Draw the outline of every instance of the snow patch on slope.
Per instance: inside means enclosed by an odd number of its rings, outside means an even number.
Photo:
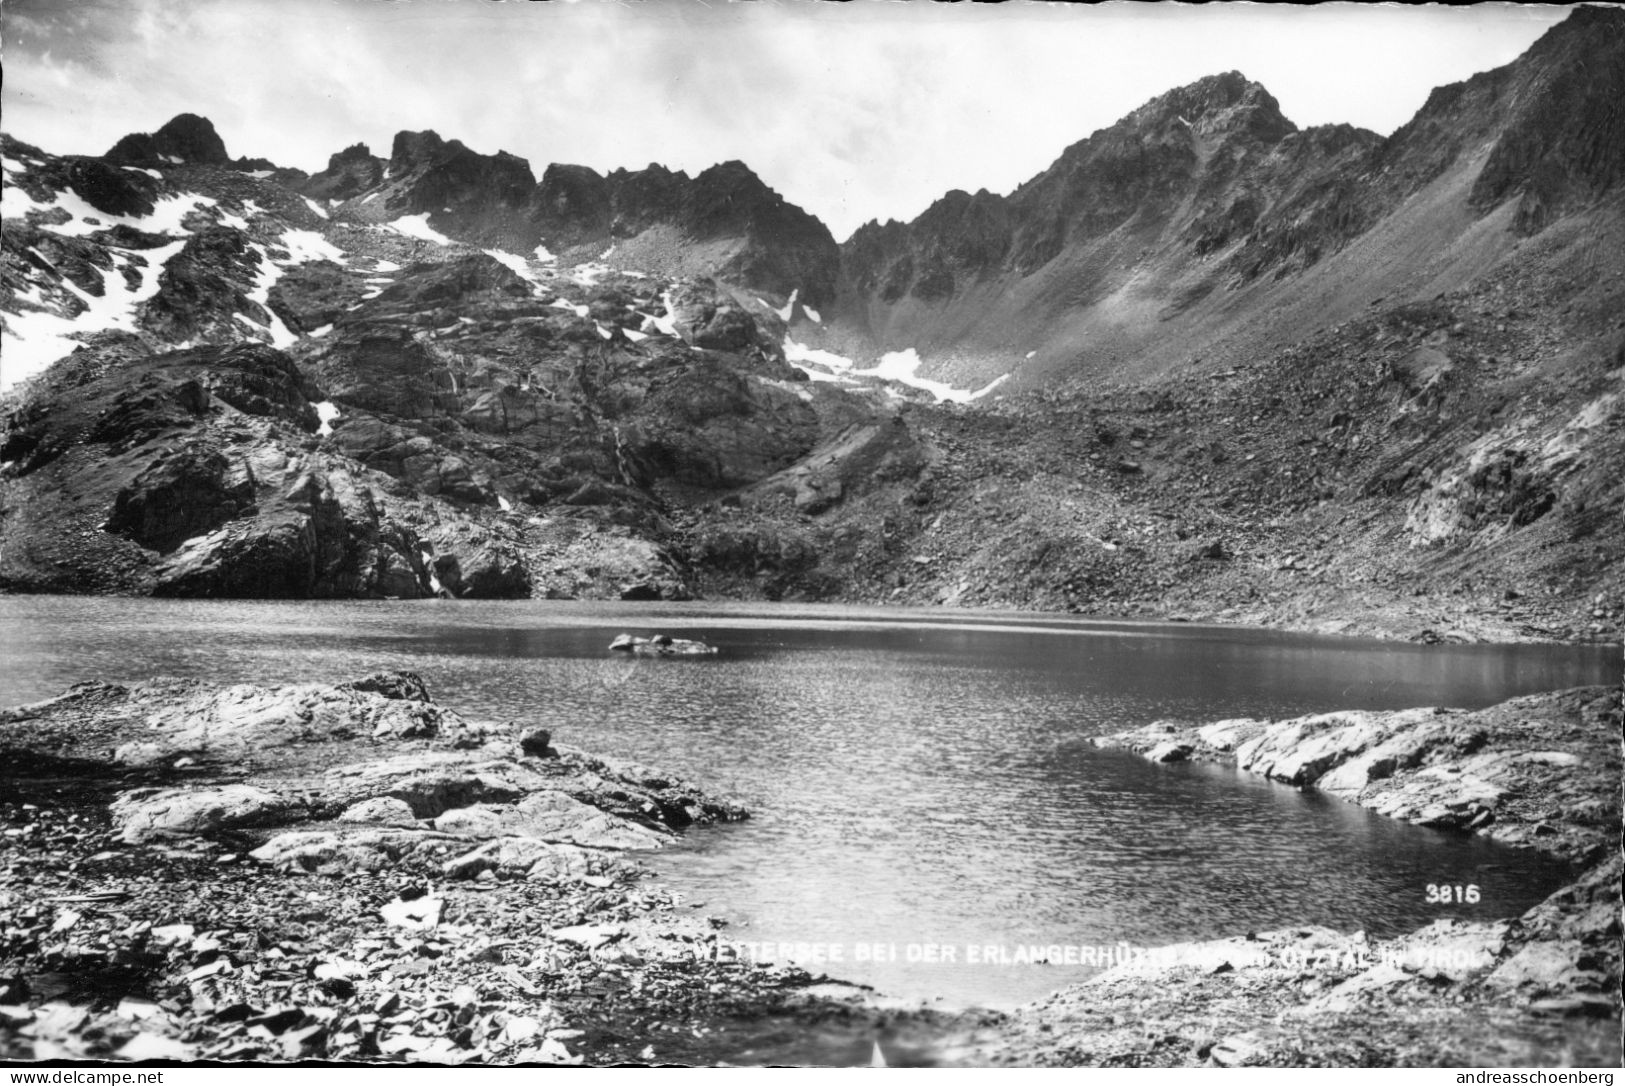
[[[429,213],[402,217],[389,223],[388,227],[403,235],[444,245],[453,245],[453,240],[430,227],[428,223]]]
[[[917,371],[922,362],[916,350],[911,348],[906,350],[885,353],[873,369],[854,371],[857,375],[875,377],[896,382],[932,393],[941,402],[967,403],[987,395],[1009,378],[1009,374],[1002,375],[978,391],[957,389],[945,383],[917,376]]]
[[[327,435],[333,432],[332,423],[342,416],[338,408],[332,401],[322,401],[314,405],[320,422],[317,435]]]
[[[44,310],[4,315],[5,331],[0,341],[0,390],[44,371],[52,363],[69,354],[81,344],[75,337],[106,330],[136,331],[135,319],[138,306],[157,293],[164,267],[185,245],[184,239],[142,254],[148,265],[140,271],[140,284],[130,290],[121,269],[130,259],[121,250],[112,250],[115,268],[100,269],[103,280],[103,294],[98,297],[85,292],[64,276],[61,284],[87,307],[75,317],[64,317]]]
[[[290,253],[285,264],[297,264],[316,261],[329,261],[340,264],[347,264],[344,252],[316,231],[289,229],[282,234],[282,244]]]
[[[164,234],[191,233],[180,224],[186,215],[218,203],[212,198],[195,194],[170,195],[159,199],[150,215],[140,217],[111,215],[96,208],[71,190],[59,192],[50,203],[40,203],[15,186],[7,186],[0,196],[0,216],[22,219],[29,211],[65,210],[72,216],[68,222],[59,224],[39,224],[42,229],[65,236],[82,237],[119,225],[126,225],[146,232]]]
[[[283,320],[268,306],[269,292],[282,275],[283,269],[272,260],[267,249],[258,243],[249,243],[261,258],[260,269],[254,286],[246,296],[259,305],[267,314],[268,324],[262,325],[238,314],[236,315],[256,329],[263,329],[269,333],[272,346],[282,349],[297,343],[299,336],[288,329]]]
[[[23,219],[29,211],[47,211],[55,204],[43,204],[36,201],[21,189],[8,184],[0,193],[0,216],[9,219]]]
[[[656,333],[671,337],[677,337],[676,323],[676,308],[670,290],[663,292],[661,300],[666,313],[659,317],[640,311],[636,311],[645,319],[641,330],[645,333]]]
[[[782,320],[788,323],[794,310],[799,292],[799,288],[793,289],[788,301],[782,310],[774,310]]]
[[[917,371],[922,361],[914,349],[886,353],[873,368],[859,369],[852,360],[829,351],[813,348],[786,336],[783,343],[786,359],[813,380],[851,385],[862,383],[856,379],[867,377],[899,383],[931,393],[941,402],[967,403],[986,396],[1010,378],[1007,373],[978,390],[958,389],[946,383],[917,376]]]
[[[484,249],[484,253],[505,266],[534,285],[540,285],[542,281],[538,274],[530,270],[529,263],[524,257],[494,249]]]
[[[849,384],[842,376],[856,368],[851,360],[831,352],[809,347],[787,336],[783,342],[786,359],[815,380],[836,380]],[[813,369],[809,365],[823,367],[822,371]]]

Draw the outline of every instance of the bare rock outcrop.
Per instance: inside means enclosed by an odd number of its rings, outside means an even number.
[[[183,777],[158,785],[123,789],[110,804],[111,822],[124,843],[176,842],[228,833],[258,863],[289,872],[406,871],[446,878],[579,879],[606,856],[664,847],[688,825],[745,818],[742,808],[710,798],[678,778],[644,766],[613,763],[553,746],[547,730],[472,720],[433,701],[420,675],[391,670],[341,684],[215,685],[193,680],[157,679],[127,687],[98,683],[79,684],[59,697],[7,711],[0,722],[46,734],[103,728],[140,737],[117,745],[111,764]]]
[[[1478,832],[1508,844],[1527,846],[1583,862],[1593,862],[1616,844],[1620,807],[1617,784],[1622,767],[1618,743],[1622,696],[1617,688],[1587,687],[1517,698],[1477,711],[1437,708],[1390,711],[1346,711],[1274,721],[1237,718],[1199,726],[1162,722],[1092,740],[1099,747],[1132,750],[1160,763],[1187,757],[1230,761],[1242,770],[1301,787],[1310,787],[1413,824]]]
[[[637,656],[697,656],[714,655],[719,651],[716,647],[695,640],[675,638],[662,634],[647,638],[621,633],[609,645],[610,651],[626,653]]]
[[[143,719],[147,729],[143,739],[119,747],[115,756],[121,762],[141,764],[183,755],[216,756],[265,751],[313,743],[363,739],[382,740],[438,739],[453,745],[474,745],[495,734],[491,726],[474,722],[421,696],[402,696],[423,692],[421,680],[402,672],[387,684],[378,676],[343,686],[312,683],[270,687],[242,684],[219,688],[195,681],[156,680],[131,687],[124,710]]]

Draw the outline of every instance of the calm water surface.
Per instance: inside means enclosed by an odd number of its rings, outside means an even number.
[[[87,677],[129,682],[163,673],[228,681],[342,681],[386,666],[418,670],[437,699],[469,715],[544,725],[563,743],[676,771],[752,807],[753,822],[698,831],[652,860],[670,886],[731,922],[727,934],[741,942],[833,943],[847,960],[822,970],[906,997],[1006,1006],[1039,996],[1092,971],[1056,965],[964,965],[965,946],[1161,944],[1302,922],[1390,935],[1440,916],[1513,916],[1561,885],[1568,869],[1536,856],[1385,819],[1344,803],[1208,766],[1160,766],[1087,746],[1086,737],[1171,716],[1196,720],[1439,704],[1480,707],[1522,692],[1621,680],[1619,647],[1419,646],[1194,626],[1095,622],[1036,615],[709,604],[224,602],[0,597],[0,705],[37,700]],[[707,660],[632,660],[609,656],[606,643],[619,631],[701,637],[723,650]],[[1427,883],[1479,884],[1483,902],[1443,910],[1424,901]],[[910,946],[954,946],[959,963],[909,963]],[[895,950],[898,961],[851,962],[861,944]]]

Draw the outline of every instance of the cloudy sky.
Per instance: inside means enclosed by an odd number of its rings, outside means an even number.
[[[1461,7],[1052,4],[1014,0],[999,5],[937,4],[922,0],[575,0],[4,0],[0,13],[5,59],[5,130],[51,152],[100,154],[127,131],[151,131],[179,112],[198,112],[212,119],[230,151],[315,171],[331,153],[360,140],[385,155],[395,131],[430,128],[486,154],[502,149],[529,159],[538,175],[548,162],[575,162],[605,170],[657,162],[693,173],[719,161],[742,159],[784,196],[820,216],[841,239],[867,218],[912,218],[948,189],[1008,191],[1052,162],[1064,148],[1169,88],[1233,68],[1264,84],[1299,126],[1345,121],[1387,134],[1414,114],[1432,88],[1511,61],[1566,12],[1560,8],[1489,4]]]

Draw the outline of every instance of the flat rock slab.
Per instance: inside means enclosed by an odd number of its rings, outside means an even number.
[[[524,877],[539,881],[561,883],[576,882],[591,875],[590,854],[583,848],[565,844],[550,843],[531,837],[501,837],[484,843],[472,850],[445,863],[441,870],[444,877],[461,879],[474,878],[486,871],[517,878]]]
[[[514,804],[498,805],[478,804],[449,811],[434,820],[435,828],[441,831],[484,836],[525,837],[551,843],[565,843],[591,848],[613,850],[657,849],[663,846],[671,836],[610,814],[561,792],[546,791],[533,794]]]
[[[367,801],[393,800],[409,809],[415,819],[435,819],[446,812],[480,803],[516,802],[530,793],[553,788],[559,779],[516,760],[460,752],[430,750],[395,756],[377,761],[329,769],[320,784],[325,803],[342,807],[355,819],[359,805]],[[398,811],[398,806],[380,806],[372,809]]]
[[[112,819],[123,840],[132,843],[178,834],[194,835],[217,830],[280,824],[302,817],[306,812],[302,803],[268,790],[248,785],[225,785],[213,787],[164,789],[148,788],[125,792],[109,807]]]
[[[425,830],[400,828],[382,829],[352,827],[343,829],[292,831],[278,834],[249,854],[256,861],[287,872],[340,873],[351,870],[374,872],[401,866],[416,858],[429,865],[438,865],[446,855],[467,846],[467,839]]]
[[[379,796],[352,804],[337,816],[340,822],[389,825],[410,825],[416,821],[416,816],[411,806],[403,800],[390,796]]]
[[[288,873],[340,874],[353,871],[376,872],[400,870],[452,879],[472,879],[488,871],[507,878],[571,885],[587,878],[609,862],[602,853],[568,844],[552,843],[533,838],[507,836],[475,843],[466,835],[400,827],[383,829],[354,826],[331,829],[290,831],[276,835],[249,855],[258,862]]]
[[[373,676],[357,685],[301,684],[268,687],[240,683],[220,689],[197,681],[159,680],[130,687],[123,710],[142,718],[144,737],[116,749],[115,760],[130,764],[146,764],[183,754],[231,753],[329,741],[369,738],[381,740],[434,739],[474,745],[499,734],[492,727],[468,721],[453,710],[403,694],[421,691],[421,683],[410,673],[399,673],[391,684],[386,676]]]

